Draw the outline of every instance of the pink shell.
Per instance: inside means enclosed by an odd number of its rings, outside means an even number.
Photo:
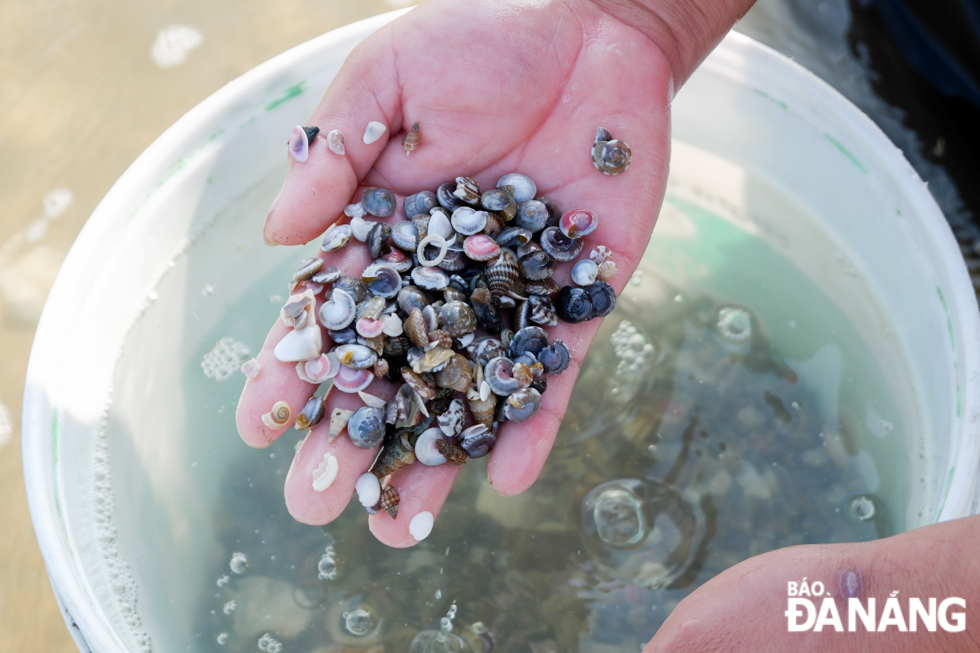
[[[486,261],[496,256],[500,250],[500,246],[489,236],[484,234],[477,234],[467,237],[464,241],[463,246],[465,254],[473,260],[480,261]]]
[[[353,394],[365,389],[375,377],[372,370],[368,369],[364,370],[355,370],[345,365],[341,364],[338,372],[333,381],[333,386],[339,391]]]
[[[338,373],[341,364],[332,353],[330,354],[322,354],[317,358],[308,361],[304,361],[297,363],[296,368],[297,376],[303,381],[314,384],[319,384],[331,378],[335,377]]]
[[[584,209],[574,209],[565,213],[561,218],[558,225],[562,233],[570,238],[580,238],[593,232],[598,225],[598,217],[591,211]]]
[[[287,142],[287,146],[290,153],[297,162],[304,162],[308,159],[309,145],[308,138],[304,129],[300,126],[296,126],[291,131]]]
[[[372,338],[376,337],[382,333],[384,325],[382,321],[369,318],[360,318],[356,324],[356,329],[357,333],[366,338]]]
[[[387,263],[400,263],[406,260],[407,257],[405,255],[400,249],[392,248],[389,253],[382,256],[378,259]]]

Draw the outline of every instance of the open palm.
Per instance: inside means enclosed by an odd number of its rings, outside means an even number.
[[[476,178],[483,189],[492,188],[505,172],[522,172],[536,181],[539,194],[555,201],[564,210],[587,207],[600,217],[599,228],[586,238],[585,256],[593,245],[608,245],[621,272],[610,282],[619,293],[645,249],[662,199],[669,155],[671,71],[663,52],[648,38],[587,2],[436,1],[411,11],[365,40],[349,57],[309,122],[325,133],[336,128],[346,135],[346,155],[333,154],[320,137],[311,144],[308,161],[291,161],[287,179],[271,210],[264,230],[267,242],[286,245],[303,244],[321,235],[336,220],[361,186],[381,186],[403,197],[464,175]],[[579,366],[598,327],[598,320],[549,328],[549,337],[567,342],[575,360],[566,372],[550,379],[540,410],[527,422],[502,424],[487,467],[490,484],[501,494],[512,495],[526,490],[539,474],[554,442]],[[297,520],[322,525],[339,516],[352,496],[356,479],[369,468],[377,451],[356,448],[345,436],[328,441],[328,418],[312,429],[294,460],[285,484],[286,505]],[[260,419],[276,401],[286,401],[297,411],[317,388],[297,378],[294,364],[277,361],[271,350],[289,330],[278,320],[258,356],[263,372],[245,385],[237,415],[238,429],[249,446],[266,447],[287,429],[269,429]],[[383,512],[369,518],[371,531],[384,543],[398,548],[416,543],[407,525],[422,510],[438,515],[460,468],[447,465],[429,468],[416,463],[396,473],[390,481],[402,495],[399,515],[394,521]],[[590,155],[591,140],[599,125],[629,143],[634,154],[630,169],[620,176],[608,177],[595,170]],[[357,277],[371,260],[363,247],[349,247],[323,255],[326,263]],[[340,462],[337,479],[322,493],[312,489],[312,474],[328,451]],[[416,121],[421,123],[421,146],[407,158],[400,145],[402,131]],[[354,410],[362,404],[357,396],[332,391],[327,400],[327,415],[334,406]],[[378,141],[365,145],[361,138],[368,121],[379,121],[389,128]],[[378,378],[366,391],[388,397],[396,388]],[[567,285],[569,263],[555,273],[558,285]],[[331,345],[324,331],[325,350]]]

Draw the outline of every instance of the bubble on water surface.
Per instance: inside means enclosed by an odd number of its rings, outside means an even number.
[[[224,614],[229,615],[237,609],[237,604],[233,599],[224,604],[223,609]]]
[[[720,334],[729,341],[736,343],[742,343],[746,342],[751,338],[752,332],[752,322],[750,313],[742,308],[732,307],[724,307],[719,312],[717,327]]]
[[[335,580],[338,574],[335,551],[333,546],[327,546],[319,561],[317,567],[319,580]]]
[[[257,646],[260,651],[271,653],[281,653],[283,647],[281,643],[272,637],[269,633],[265,633],[257,642]]]
[[[229,636],[227,632],[222,632],[217,636],[216,640],[219,645],[224,645],[227,643]]]
[[[646,526],[643,514],[643,503],[637,496],[628,490],[617,487],[610,487],[596,497],[593,513],[599,537],[608,544],[619,547],[625,547],[639,542],[645,536]]]
[[[853,516],[862,521],[869,521],[874,518],[876,510],[874,501],[869,497],[862,494],[851,499],[848,504],[848,510]]]
[[[225,337],[220,339],[213,349],[204,356],[201,362],[201,367],[206,377],[218,381],[224,381],[240,370],[242,363],[249,357],[250,353],[247,346],[231,337]]]
[[[369,611],[359,608],[347,613],[344,624],[346,630],[351,634],[360,637],[364,636],[371,632],[375,625],[375,621],[373,616]]]

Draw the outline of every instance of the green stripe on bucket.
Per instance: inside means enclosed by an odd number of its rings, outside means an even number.
[[[271,111],[287,101],[302,94],[306,89],[305,81],[296,84],[285,89],[283,93],[280,97],[273,100],[265,106],[265,111]]]
[[[842,144],[829,134],[825,133],[824,135],[826,139],[844,154],[847,158],[851,160],[862,173],[867,173],[867,170],[861,162]]]

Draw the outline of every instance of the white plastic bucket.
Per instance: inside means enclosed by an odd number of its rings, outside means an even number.
[[[168,347],[197,346],[181,339],[180,320],[195,312],[202,298],[196,287],[174,297],[157,296],[157,285],[172,260],[194,239],[236,240],[240,264],[214,267],[215,284],[242,287],[298,254],[285,248],[267,249],[260,239],[261,216],[243,217],[236,233],[215,234],[208,229],[216,215],[233,208],[242,195],[281,171],[284,133],[306,119],[348,53],[363,38],[401,12],[353,24],[291,50],[235,80],[186,115],[146,150],[118,181],[88,221],[62,267],[37,330],[27,378],[23,418],[25,478],[36,532],[52,581],[80,647],[106,652],[140,650],[146,631],[160,651],[187,634],[178,614],[143,613],[124,601],[132,586],[107,580],[101,539],[119,539],[119,546],[139,547],[139,538],[161,537],[130,524],[106,525],[95,473],[106,453],[99,440],[109,399],[133,425],[130,456],[146,492],[163,494],[186,473],[168,465],[168,411],[179,410],[177,365]],[[675,193],[696,188],[700,180],[732,208],[732,222],[771,242],[817,276],[816,263],[808,259],[808,227],[776,233],[737,210],[745,191],[735,168],[711,170],[685,169],[684,152],[696,147],[764,176],[826,222],[822,225],[840,248],[842,261],[872,289],[881,314],[907,354],[908,379],[921,399],[922,427],[932,436],[926,473],[932,480],[919,499],[931,503],[918,524],[970,514],[974,499],[980,424],[969,419],[980,412],[980,315],[959,250],[936,204],[899,152],[867,118],[826,85],[785,58],[744,37],[732,33],[689,82],[674,104],[674,130],[679,158],[671,180]],[[150,302],[172,302],[173,341],[140,353],[140,360],[119,361],[118,354],[133,325]],[[204,484],[196,505],[163,502],[175,540],[208,531],[206,506],[218,488]],[[146,560],[121,559],[132,581],[166,572]],[[124,367],[137,382],[113,389],[115,374]],[[854,293],[828,279],[827,292]],[[182,578],[165,579],[179,597]],[[869,314],[858,300],[853,307],[858,317]],[[123,505],[133,497],[115,497]]]

